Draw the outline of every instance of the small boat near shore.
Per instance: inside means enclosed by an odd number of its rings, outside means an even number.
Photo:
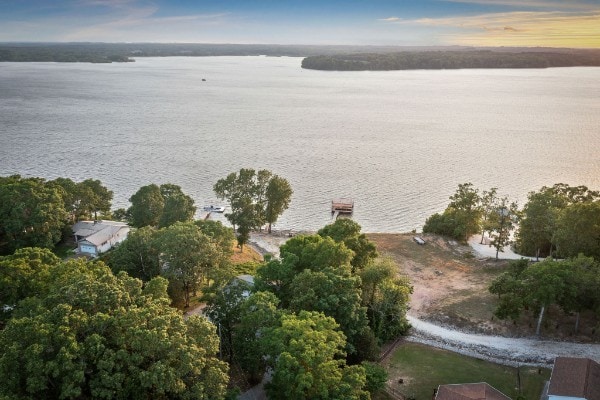
[[[221,206],[217,206],[212,205],[208,206],[204,206],[203,208],[203,211],[208,212],[223,213],[225,211],[225,207]]]

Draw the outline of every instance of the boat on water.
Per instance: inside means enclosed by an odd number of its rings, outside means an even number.
[[[207,212],[211,212],[222,213],[225,211],[225,207],[221,206],[217,206],[211,205],[209,206],[205,206],[203,207],[203,211]]]

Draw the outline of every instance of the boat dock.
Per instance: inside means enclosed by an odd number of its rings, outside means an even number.
[[[336,199],[332,200],[331,208],[332,218],[334,221],[341,215],[352,215],[354,207],[354,201],[351,199],[339,198],[341,199]]]

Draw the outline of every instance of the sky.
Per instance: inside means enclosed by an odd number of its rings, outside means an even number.
[[[600,0],[295,0],[0,0],[0,42],[154,42],[295,44],[432,46],[436,45],[499,46],[534,46],[600,48]]]

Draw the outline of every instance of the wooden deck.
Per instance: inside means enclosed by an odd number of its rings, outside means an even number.
[[[340,214],[352,214],[353,212],[354,205],[354,201],[350,199],[334,199],[336,200],[332,200],[331,210],[332,214],[337,214],[336,217]]]

